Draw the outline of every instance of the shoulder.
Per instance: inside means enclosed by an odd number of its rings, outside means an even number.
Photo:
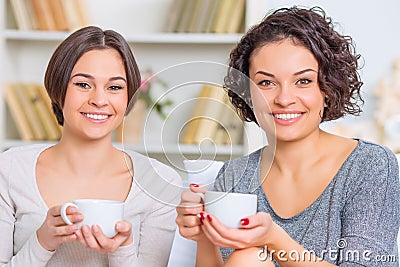
[[[45,150],[45,149],[51,145],[48,144],[32,144],[34,145],[19,146],[10,148],[4,152],[0,153],[0,170],[7,166],[11,168],[14,163],[18,163],[18,168],[23,168],[27,164],[35,161],[41,151]]]
[[[255,188],[259,186],[259,178],[258,180],[260,158],[261,154],[262,148],[250,154],[225,162],[223,166],[220,170],[214,184],[214,189],[218,191],[248,192],[251,192]]]
[[[131,158],[134,166],[135,172],[140,174],[145,172],[149,173],[151,172],[152,174],[162,178],[174,184],[179,185],[181,184],[181,179],[178,173],[171,167],[155,159],[131,150],[125,150],[124,152],[128,154]]]
[[[357,161],[361,166],[375,168],[379,167],[395,169],[398,171],[398,164],[397,159],[394,153],[387,147],[379,144],[364,140],[359,140],[359,144],[350,156],[353,158],[353,161]]]
[[[341,174],[348,177],[353,177],[350,179],[346,179],[351,188],[379,188],[383,189],[392,187],[393,189],[398,187],[399,183],[399,171],[398,162],[394,153],[388,148],[379,144],[364,140],[359,140],[359,144],[357,146],[345,162]]]
[[[39,153],[45,149],[51,146],[50,144],[32,144],[30,145],[18,146],[9,148],[0,154],[3,160],[3,158],[13,157],[34,155]]]
[[[247,155],[234,159],[227,161],[223,166],[220,171],[221,174],[221,172],[232,171],[230,172],[243,171],[249,169],[253,169],[259,165],[259,162],[261,154],[262,148],[261,148]]]

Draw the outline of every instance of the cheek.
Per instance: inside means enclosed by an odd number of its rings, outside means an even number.
[[[258,89],[255,89],[251,90],[251,97],[253,105],[253,111],[255,115],[258,122],[263,129],[268,132],[269,131],[275,127],[274,124],[273,118],[271,114],[271,111],[269,102],[269,96]]]
[[[78,95],[73,93],[69,90],[67,90],[64,101],[63,108],[64,113],[65,111],[70,109],[74,107],[75,106],[77,106],[80,101],[81,101]]]
[[[306,104],[309,108],[309,109],[313,110],[315,109],[319,111],[320,110],[324,108],[325,103],[323,94],[319,91],[317,92],[313,91],[315,92],[308,92],[310,93],[300,95],[299,98],[301,98],[303,103],[307,103]]]
[[[126,107],[127,109],[128,101],[128,95],[126,94],[120,94],[122,95],[118,95],[112,98],[114,99],[112,100],[115,108],[116,109],[120,112],[121,112],[125,113]]]
[[[254,113],[270,113],[270,108],[269,104],[270,98],[266,93],[260,90],[256,87],[252,87],[250,91],[251,93],[251,98],[253,106]]]

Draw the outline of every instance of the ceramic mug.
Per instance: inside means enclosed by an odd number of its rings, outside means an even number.
[[[248,216],[253,215],[257,212],[257,195],[253,194],[232,193],[211,191],[208,191],[204,194],[199,194],[203,199],[205,207],[205,211],[210,214],[216,217],[220,222],[229,227],[234,228],[241,228],[240,220]]]
[[[61,208],[61,216],[66,224],[73,224],[66,215],[66,211],[69,206],[75,206],[84,217],[83,221],[75,223],[80,227],[85,224],[91,227],[92,225],[96,224],[100,226],[105,236],[111,238],[117,234],[115,227],[116,222],[123,220],[124,208],[124,203],[119,201],[110,200],[90,199],[79,199],[68,203],[64,203]]]

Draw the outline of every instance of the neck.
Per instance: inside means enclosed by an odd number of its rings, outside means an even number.
[[[325,141],[328,134],[321,130],[314,133],[306,138],[299,140],[287,142],[288,141],[277,141],[273,164],[278,168],[278,170],[284,173],[295,173],[302,169],[307,168],[311,165],[316,163],[322,156],[323,151],[326,149],[324,144],[326,143]]]
[[[116,156],[121,152],[112,146],[111,137],[97,140],[83,140],[66,136],[63,136],[58,144],[54,148],[55,155],[57,162],[61,164],[75,177],[90,177],[95,178],[117,160],[118,162],[119,158]]]

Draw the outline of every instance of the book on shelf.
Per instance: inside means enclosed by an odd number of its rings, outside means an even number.
[[[22,140],[26,141],[35,140],[58,140],[61,136],[61,129],[57,123],[54,115],[50,108],[48,102],[50,101],[43,86],[31,83],[23,84],[25,83],[12,83],[6,85],[4,91],[6,101],[12,118],[16,126],[18,132]]]
[[[62,2],[64,0],[48,0],[49,5],[54,22],[56,30],[59,31],[67,31],[69,28],[68,22],[65,14]]]
[[[182,12],[187,1],[188,0],[174,0],[170,6],[169,11],[169,15],[168,13],[167,19],[164,30],[167,32],[173,32],[177,29]]]
[[[28,97],[35,110],[36,114],[37,115],[46,134],[45,140],[58,140],[61,136],[61,132],[56,121],[55,122],[55,117],[53,113],[48,111],[49,110],[41,92],[40,91],[42,87],[33,83],[23,84],[24,92]]]
[[[241,31],[244,23],[246,0],[174,0],[170,7],[170,14],[167,18],[165,29],[168,32],[177,32],[181,33],[185,32],[194,33],[236,33]]]
[[[224,107],[224,97],[226,94],[225,90],[220,86],[205,84],[201,89],[200,94],[197,100],[193,110],[192,115],[186,128],[181,142],[188,144],[199,144],[206,140],[210,140],[214,143],[214,139],[218,126],[219,117]]]
[[[241,143],[243,139],[243,129],[244,127],[242,119],[238,115],[235,110],[227,95],[225,95],[224,101],[225,105],[221,113],[222,113],[219,119],[219,123],[217,131],[215,137],[215,143],[218,145],[236,145]]]
[[[228,21],[232,19],[231,14],[234,7],[235,0],[221,0],[221,2],[215,15],[216,17],[213,23],[212,28],[212,32],[217,33],[225,33],[227,28]]]
[[[40,27],[38,19],[35,13],[35,12],[32,1],[30,0],[23,0],[25,4],[25,7],[28,13],[28,20],[30,24],[30,29],[33,30],[40,30],[39,26]]]
[[[9,2],[11,6],[11,10],[12,10],[17,27],[18,30],[24,30],[24,31],[33,29],[33,26],[30,20],[29,14],[25,3],[25,0],[10,0]]]
[[[230,33],[237,33],[241,31],[242,29],[242,25],[244,25],[245,17],[245,12],[246,0],[232,0],[233,4],[232,5],[233,9],[231,11],[231,16],[228,17],[225,27],[226,27],[225,32]]]
[[[83,8],[83,3],[80,2],[83,0],[62,0],[62,4],[65,14],[68,25],[69,30],[73,31],[82,27],[86,25],[88,23],[87,22],[84,16],[84,11],[80,9]]]
[[[218,10],[222,0],[213,0],[212,2],[211,0],[211,5],[210,5],[208,10],[205,24],[203,27],[202,32],[208,33],[212,32],[212,29],[216,19]]]
[[[9,0],[13,17],[18,30],[68,31],[72,31],[90,24],[90,20],[87,15],[85,3],[85,0]]]
[[[25,115],[24,108],[23,104],[19,100],[17,93],[17,89],[14,85],[10,84],[6,84],[4,87],[4,96],[9,110],[12,118],[15,123],[16,127],[21,139],[25,141],[35,140],[35,137],[28,121],[28,119]]]
[[[43,127],[39,117],[33,104],[33,102],[30,98],[26,90],[26,86],[24,84],[20,83],[17,83],[12,85],[15,89],[18,98],[20,102],[24,108],[24,113],[33,132],[34,138],[36,140],[45,140],[46,138],[46,133]]]
[[[40,85],[36,84],[36,88],[37,87],[43,101],[44,102],[47,109],[48,114],[51,114],[51,116],[53,123],[58,130],[59,134],[59,135],[61,138],[62,126],[59,125],[55,115],[53,111],[51,100],[47,92],[45,87],[42,85]]]
[[[202,4],[193,30],[194,32],[203,33],[207,32],[207,24],[209,19],[211,19],[210,14],[212,14],[213,5],[214,5],[219,2],[216,0],[202,0],[201,2]]]
[[[191,116],[189,120],[186,124],[184,129],[182,139],[181,137],[181,142],[185,144],[193,144],[195,143],[194,139],[200,120],[200,116],[201,116],[205,106],[206,106],[208,99],[211,94],[211,87],[207,86],[203,86],[200,90],[200,92],[198,96],[194,101],[195,101]]]
[[[194,11],[195,6],[196,4],[196,0],[186,0],[185,3],[185,4],[181,11],[179,22],[175,30],[177,32],[182,32],[180,33],[187,32],[188,32],[191,18],[192,18]],[[200,1],[202,0],[198,0]]]
[[[45,30],[43,31],[49,30],[53,31],[57,29],[56,28],[53,16],[51,12],[50,4],[49,4],[48,0],[27,0],[31,2],[33,9],[33,11],[38,22],[39,28],[39,30]]]

